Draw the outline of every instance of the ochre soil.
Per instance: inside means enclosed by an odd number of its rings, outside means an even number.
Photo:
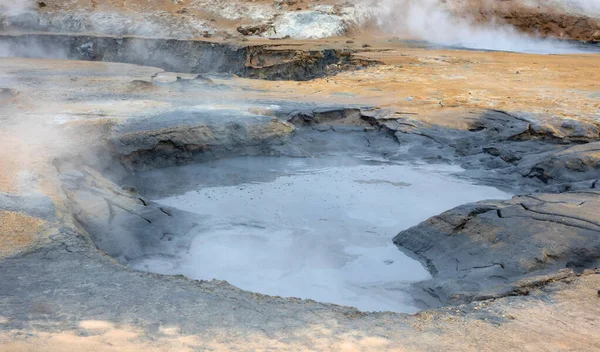
[[[43,231],[45,223],[43,220],[37,218],[14,212],[0,210],[0,258],[8,257],[17,253],[31,248],[38,239],[39,233]]]
[[[332,100],[350,103],[371,104],[380,108],[394,109],[400,115],[406,113],[416,119],[442,124],[449,123],[445,117],[459,115],[467,116],[469,111],[478,112],[483,109],[495,109],[516,112],[524,112],[580,119],[591,119],[600,117],[600,61],[596,55],[539,55],[497,52],[478,52],[454,50],[429,50],[400,44],[394,45],[382,38],[366,37],[356,37],[352,45],[340,40],[331,40],[331,46],[341,48],[354,48],[368,42],[372,45],[367,52],[358,53],[356,57],[383,63],[359,70],[343,72],[337,75],[305,82],[279,81],[265,81],[240,79],[241,84],[258,89],[266,89],[284,97],[326,101]],[[302,49],[317,45],[313,42],[295,42],[296,48]],[[282,49],[292,47],[283,45],[278,47]]]

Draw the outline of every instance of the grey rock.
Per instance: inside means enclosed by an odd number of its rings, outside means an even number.
[[[442,161],[459,164],[468,171],[464,173],[465,177],[474,178],[482,182],[516,192],[540,191],[555,192],[589,187],[600,175],[598,150],[600,137],[598,133],[600,124],[592,121],[580,121],[537,115],[508,113],[501,111],[490,110],[478,117],[470,120],[468,129],[456,129],[428,124],[408,118],[390,118],[389,113],[381,112],[367,117],[374,124],[394,135],[400,144],[405,146],[406,150],[402,158],[427,160],[433,162]]]
[[[134,193],[125,191],[113,183],[105,179],[90,169],[85,169],[79,172],[81,176],[65,179],[64,188],[69,199],[75,220],[85,228],[92,238],[99,249],[123,263],[148,255],[158,255],[173,256],[183,248],[187,248],[190,238],[186,236],[191,230],[199,226],[203,219],[199,216],[167,207],[158,205],[146,200]]]
[[[397,235],[393,240],[401,249],[410,251],[418,256],[431,270],[434,279],[419,285],[445,303],[462,303],[483,297],[507,295],[520,288],[520,280],[527,277],[549,275],[561,269],[571,269],[577,271],[597,267],[600,263],[600,214],[597,210],[600,205],[600,191],[582,191],[559,194],[540,194],[519,196],[507,201],[487,201],[461,206],[434,217]]]
[[[20,212],[49,221],[57,221],[56,209],[53,201],[45,195],[37,193],[29,195],[21,195],[6,193],[0,193],[0,209],[16,212]]]
[[[181,110],[147,118],[139,121],[131,121],[117,128],[112,139],[112,143],[123,165],[130,170],[139,170],[176,165],[234,155],[268,154],[269,143],[276,143],[294,131],[293,126],[270,117],[257,115],[250,118],[240,119],[239,115],[244,113],[239,110],[223,111],[205,110]]]
[[[534,177],[539,178],[543,183],[560,182],[576,182],[593,179],[600,174],[600,142],[595,142],[582,145],[573,146],[557,152],[550,152],[523,158],[525,159],[518,165],[520,172],[524,177]]]

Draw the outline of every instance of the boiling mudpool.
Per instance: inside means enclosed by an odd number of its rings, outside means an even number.
[[[410,292],[411,284],[431,277],[423,265],[400,251],[392,242],[392,238],[400,231],[456,206],[483,199],[508,198],[507,194],[496,189],[472,184],[453,176],[461,168],[436,165],[412,165],[362,158],[338,158],[241,157],[155,171],[140,175],[140,180],[156,192],[154,202],[205,216],[205,223],[194,231],[190,249],[176,257],[144,257],[129,264],[137,269],[167,274],[182,274],[195,279],[222,279],[243,289],[271,295],[303,298],[355,307],[365,311],[415,312],[421,308]],[[149,186],[152,180],[166,180]]]

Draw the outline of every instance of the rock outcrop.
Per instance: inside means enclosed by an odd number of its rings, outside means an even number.
[[[304,51],[267,45],[247,45],[236,43],[211,42],[203,40],[153,39],[149,38],[55,34],[0,34],[0,48],[2,56],[116,62],[158,67],[168,71],[186,73],[232,74],[253,78],[272,80],[293,80],[304,81],[345,70],[373,65],[377,62],[358,59],[352,56],[353,50],[325,48],[317,50]]]
[[[61,176],[66,195],[70,201],[70,207],[77,222],[84,226],[98,248],[107,254],[123,263],[148,255],[160,255],[171,256],[189,246],[190,237],[186,236],[188,232],[202,224],[202,219],[198,216],[167,207],[158,205],[144,199],[136,194],[135,189],[124,189],[106,179],[90,168],[84,168],[79,170],[64,170]]]
[[[142,121],[132,121],[116,128],[112,143],[116,154],[124,166],[131,170],[142,170],[153,168],[170,166],[236,155],[246,155],[269,154],[269,144],[276,144],[294,131],[294,126],[272,117],[247,114],[253,118],[239,119],[240,110],[192,110],[188,109],[151,117]]]
[[[444,303],[461,303],[510,295],[526,294],[532,283],[552,280],[561,269],[571,269],[577,272],[600,267],[600,190],[589,190],[555,194],[534,194],[515,197],[507,201],[487,201],[461,206],[434,217],[397,235],[393,240],[399,247],[413,252],[426,263],[435,277],[431,280],[418,285]]]
[[[443,161],[457,163],[467,169],[470,176],[496,186],[523,191],[546,191],[557,192],[576,189],[591,189],[592,185],[600,176],[600,124],[593,120],[580,120],[489,110],[477,117],[467,119],[465,128],[455,128],[424,123],[415,119],[390,117],[386,112],[378,112],[371,114],[366,118],[395,136],[400,144],[408,146],[405,157],[425,159],[434,162]]]

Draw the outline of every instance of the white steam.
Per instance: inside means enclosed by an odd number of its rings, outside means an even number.
[[[587,15],[596,16],[600,15],[600,0],[565,0],[567,4],[583,12]]]
[[[9,15],[16,15],[32,10],[34,7],[34,1],[30,0],[0,0],[0,14]]]
[[[485,50],[509,51],[539,53],[565,53],[582,52],[575,46],[561,41],[530,36],[520,32],[515,27],[495,23],[479,24],[468,18],[459,18],[451,13],[439,0],[380,0],[373,8],[373,14],[377,20],[379,26],[389,34],[405,36],[428,41],[435,44]],[[600,0],[577,0],[590,8],[600,6]]]

